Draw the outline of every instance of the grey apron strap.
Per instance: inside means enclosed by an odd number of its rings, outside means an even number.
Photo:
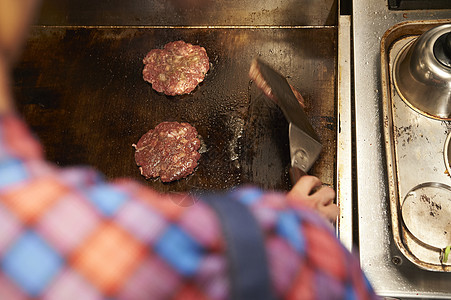
[[[245,205],[233,199],[210,195],[206,196],[204,194],[201,198],[206,203],[216,212],[219,218],[226,243],[226,248],[229,270],[229,275],[231,286],[231,295],[230,299],[237,300],[270,300],[274,299],[267,260],[263,235],[261,229],[253,215]]]

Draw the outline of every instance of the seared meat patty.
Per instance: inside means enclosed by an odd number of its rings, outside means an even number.
[[[154,49],[149,52],[142,61],[145,65],[143,72],[143,79],[152,84],[152,88],[161,93],[172,96],[186,94],[194,90],[198,84],[204,80],[205,75],[209,69],[209,60],[205,48],[180,41],[176,41],[165,44],[164,49]]]
[[[200,157],[199,149],[201,144],[197,131],[194,127],[187,123],[169,122],[162,122],[153,129],[144,134],[139,140],[137,144],[133,144],[135,151],[135,160],[143,176],[147,179],[160,177],[162,182],[168,182],[180,179],[185,177],[192,173],[197,165],[197,162]]]

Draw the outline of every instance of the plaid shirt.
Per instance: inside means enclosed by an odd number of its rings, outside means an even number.
[[[206,203],[199,202],[187,208],[174,203],[196,200],[186,195],[164,195],[125,178],[107,183],[100,174],[89,168],[59,168],[44,160],[40,144],[34,139],[23,122],[15,116],[4,116],[0,122],[0,299],[56,299],[84,299],[227,299],[229,291],[224,241],[216,214]],[[370,299],[376,297],[360,268],[357,259],[341,245],[328,224],[313,212],[301,207],[293,207],[286,202],[283,193],[265,192],[255,188],[237,188],[227,196],[248,205],[263,231],[274,294],[280,299]]]

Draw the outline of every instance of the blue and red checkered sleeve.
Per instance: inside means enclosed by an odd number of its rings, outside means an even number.
[[[0,121],[0,299],[228,299],[229,291],[225,245],[218,219],[211,208],[188,195],[176,194],[161,194],[129,179],[120,179],[110,182],[105,181],[101,174],[89,168],[60,168],[44,160],[41,147],[21,120],[13,116],[5,116]],[[255,188],[241,188],[231,192],[235,201],[241,201],[249,206],[264,232],[273,288],[280,299],[369,299],[375,296],[357,264],[357,260],[342,247],[328,226],[311,211],[291,208],[285,203],[283,193],[265,193]],[[197,203],[189,207],[183,207],[176,203]]]
[[[296,205],[287,201],[283,194],[264,191],[254,188],[246,188],[233,191],[233,197],[247,205],[253,213],[263,230],[265,236],[266,250],[270,268],[270,273],[274,290],[278,299],[379,299],[360,267],[358,259],[343,246],[334,233],[333,228],[327,221],[309,208]]]

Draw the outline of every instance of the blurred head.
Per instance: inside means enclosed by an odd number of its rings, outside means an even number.
[[[9,63],[13,63],[17,58],[19,54],[26,36],[26,34],[31,23],[34,19],[36,11],[41,0],[0,0],[0,55],[4,56],[3,58]]]

